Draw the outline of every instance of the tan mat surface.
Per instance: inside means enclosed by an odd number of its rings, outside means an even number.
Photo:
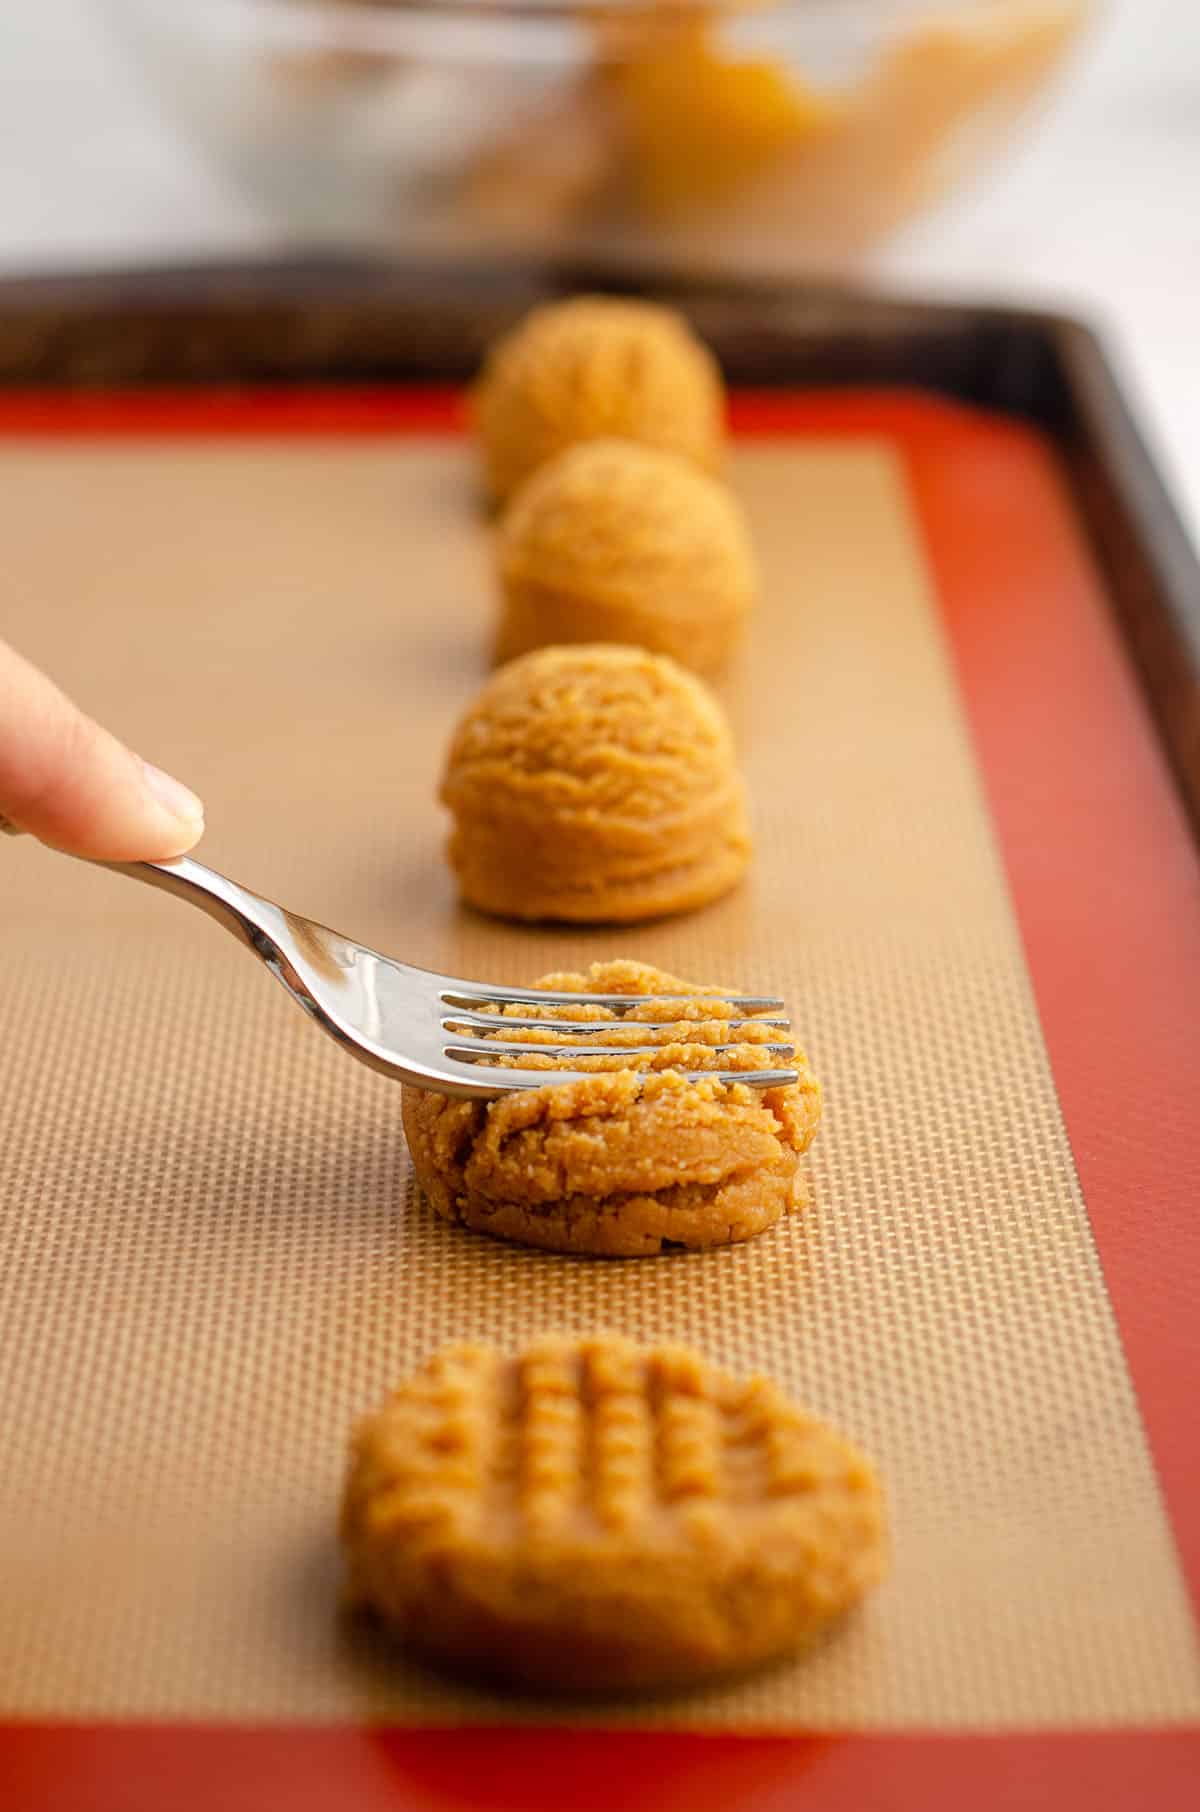
[[[489,614],[486,541],[451,442],[11,446],[0,455],[7,634],[143,750],[206,793],[211,863],[295,907],[417,962],[513,981],[610,953],[789,996],[829,1098],[813,1160],[814,1208],[752,1244],[712,1254],[615,1263],[543,1257],[443,1227],[411,1193],[395,1088],[341,1057],[232,940],[186,907],[21,843],[1,849],[0,1251],[0,1716],[427,1720],[547,1714],[441,1685],[337,1622],[334,1514],[348,1423],[409,1365],[441,1340],[597,1325],[694,1341],[732,1367],[765,1368],[877,1456],[891,1492],[894,1574],[861,1616],[812,1657],[735,1688],[613,1715],[668,1725],[908,1727],[1149,1722],[1197,1716],[1200,1684],[1183,1589],[1094,1253],[1014,927],[898,469],[883,445],[743,446],[732,475],[751,512],[767,581],[751,655],[731,694],[756,804],[760,854],[747,889],[699,916],[623,933],[530,933],[459,914],[442,861],[434,787],[450,722],[482,672]]]

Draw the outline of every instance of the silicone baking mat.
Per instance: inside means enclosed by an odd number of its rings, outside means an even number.
[[[1015,1769],[1031,1731],[1062,1733],[1064,1780],[1185,1767],[1200,1702],[1192,1586],[1199,1559],[1194,1315],[1200,971],[1195,858],[1048,447],[1024,427],[918,397],[743,397],[729,476],[749,512],[764,577],[747,656],[724,686],[755,805],[759,852],[748,886],[703,914],[624,931],[520,930],[460,911],[444,863],[436,784],[448,729],[486,671],[491,612],[488,538],[452,396],[332,395],[10,404],[1,456],[8,636],[145,753],[200,787],[210,808],[203,858],[266,894],[417,963],[513,982],[610,954],[632,954],[691,977],[784,992],[827,1091],[827,1118],[811,1158],[814,1207],[752,1243],[709,1254],[591,1263],[526,1252],[440,1225],[411,1189],[394,1086],[345,1061],[226,936],[178,904],[23,844],[2,850],[0,1389],[7,1441],[0,1486],[0,1767],[20,1770],[21,1806],[165,1805],[145,1783],[171,1779],[171,1806],[239,1805],[262,1767],[293,1805],[402,1806],[551,1804],[557,1755],[585,1806],[587,1757],[547,1725],[654,1729],[604,1741],[610,1804],[634,1805],[612,1768],[694,1804],[749,1804],[819,1763],[824,1805],[917,1804],[866,1797],[855,1767],[891,1782],[957,1733],[991,1733]],[[334,1515],[348,1425],[441,1340],[599,1325],[691,1341],[731,1367],[765,1369],[875,1454],[890,1492],[895,1566],[864,1611],[812,1656],[733,1687],[640,1706],[519,1702],[447,1685],[338,1617]],[[701,1783],[686,1732],[831,1733],[826,1744],[705,1743]],[[470,1740],[471,1765],[436,1726],[505,1724]]]

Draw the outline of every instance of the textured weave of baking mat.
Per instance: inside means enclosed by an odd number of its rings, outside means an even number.
[[[0,1004],[2,1358],[0,1715],[15,1719],[640,1722],[660,1727],[924,1729],[1170,1723],[1196,1717],[1200,1694],[1188,1600],[1090,1231],[900,459],[884,438],[743,442],[730,474],[752,518],[765,587],[745,666],[726,689],[756,802],[759,851],[749,886],[693,918],[613,933],[516,930],[459,913],[443,863],[435,786],[448,726],[483,674],[490,612],[486,532],[474,510],[466,449],[453,437],[15,443],[1,453],[8,635],[145,751],[203,787],[211,813],[206,858],[272,896],[418,962],[512,981],[613,952],[788,995],[829,1097],[812,1164],[815,1206],[753,1243],[708,1254],[616,1263],[540,1256],[442,1227],[411,1190],[394,1088],[338,1055],[225,935],[176,904],[25,846],[2,850],[6,968]],[[517,1704],[440,1683],[338,1623],[333,1522],[348,1423],[437,1342],[599,1325],[695,1342],[730,1367],[770,1369],[797,1396],[854,1433],[879,1460],[890,1491],[896,1555],[891,1579],[859,1618],[805,1660],[731,1688],[633,1710]]]

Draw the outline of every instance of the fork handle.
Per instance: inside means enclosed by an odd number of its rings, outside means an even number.
[[[187,855],[162,862],[101,863],[97,865],[184,900],[195,906],[261,955],[264,937],[274,942],[268,920],[271,915],[280,915],[280,908]]]

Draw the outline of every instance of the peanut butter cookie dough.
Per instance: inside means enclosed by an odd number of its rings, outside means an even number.
[[[626,441],[596,440],[573,446],[541,467],[516,494],[503,521],[497,546],[503,605],[496,657],[502,661],[547,644],[615,642],[642,646],[702,672],[720,667],[737,643],[756,592],[755,564],[742,511],[728,489],[676,454]]]
[[[587,646],[541,649],[501,668],[486,683],[452,737],[439,795],[455,820],[447,852],[465,901],[487,912],[525,920],[628,922],[690,910],[721,896],[741,878],[752,853],[744,792],[726,719],[707,688],[668,659],[623,646]]]
[[[767,1662],[809,1641],[851,1608],[882,1575],[886,1562],[883,1501],[872,1465],[848,1440],[795,1405],[767,1378],[736,1379],[683,1347],[643,1348],[610,1335],[542,1338],[511,1359],[486,1346],[455,1346],[438,1351],[356,1430],[343,1502],[342,1531],[351,1599],[371,1608],[418,1654],[473,1675],[542,1689],[635,1689],[690,1684]]]
[[[800,1050],[792,1061],[800,1076],[797,1085],[763,1091],[712,1081],[689,1082],[682,1071],[762,1069],[761,1045],[779,1035],[750,1019],[735,1031],[702,989],[638,962],[593,964],[586,975],[547,975],[537,988],[646,996],[623,1020],[601,1006],[586,1015],[605,1025],[605,1043],[629,1046],[629,1058],[570,1058],[571,1069],[589,1071],[584,1080],[483,1101],[452,1099],[405,1086],[402,1093],[403,1122],[417,1181],[441,1218],[496,1237],[561,1252],[623,1257],[657,1254],[672,1247],[705,1248],[744,1240],[764,1230],[806,1199],[799,1161],[816,1135],[821,1109],[820,1087]],[[518,1042],[555,1042],[554,1034],[513,1031],[502,1035]],[[653,1027],[643,1022],[662,1017],[663,997],[671,998],[672,1023]],[[553,1073],[555,1059],[531,1055],[524,1064]],[[712,1048],[737,1036],[738,1044],[718,1057]],[[574,1006],[562,1016],[580,1018]]]
[[[723,442],[724,388],[716,361],[676,312],[653,303],[585,296],[537,308],[489,354],[474,394],[474,414],[484,458],[488,488],[495,499],[504,500],[533,471],[567,447],[581,441],[615,436],[666,449],[711,470],[719,463]]]

